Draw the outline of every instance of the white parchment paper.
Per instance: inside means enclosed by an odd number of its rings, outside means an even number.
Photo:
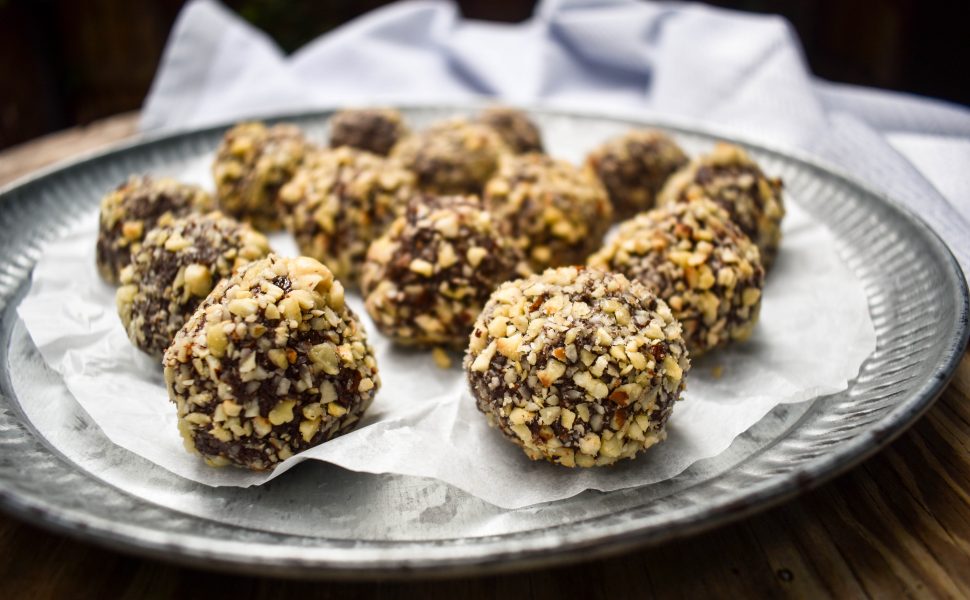
[[[375,330],[356,295],[347,300],[363,321],[375,349],[384,386],[357,430],[289,459],[271,473],[253,473],[233,468],[213,469],[184,450],[176,428],[175,407],[168,400],[158,364],[132,347],[125,335],[115,309],[113,288],[100,280],[93,264],[98,215],[92,214],[66,236],[48,246],[34,269],[31,289],[17,311],[46,362],[63,377],[69,390],[111,441],[185,478],[213,486],[248,486],[262,484],[307,459],[325,460],[355,471],[435,477],[500,507],[515,508],[569,497],[587,489],[607,491],[662,481],[678,474],[698,460],[718,455],[777,404],[797,402],[844,389],[876,344],[863,287],[840,261],[831,234],[790,201],[782,249],[768,279],[760,322],[751,340],[703,358],[690,371],[685,399],[676,406],[670,422],[668,440],[636,459],[611,468],[571,470],[529,460],[497,431],[489,429],[467,391],[457,354],[452,370],[435,367],[428,353],[395,348]],[[296,253],[292,240],[281,234],[270,240],[281,254]],[[45,432],[46,436],[73,435],[66,426],[63,431]]]

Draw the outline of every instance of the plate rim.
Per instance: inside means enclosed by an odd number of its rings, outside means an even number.
[[[117,550],[194,566],[232,571],[259,563],[271,575],[325,578],[405,578],[478,574],[519,570],[611,556],[641,546],[681,538],[734,521],[776,505],[824,483],[864,461],[903,433],[930,408],[946,387],[962,359],[970,334],[970,297],[966,279],[952,251],[937,233],[908,207],[838,167],[805,152],[771,144],[700,122],[675,116],[530,105],[518,105],[528,112],[568,118],[609,120],[629,126],[660,127],[676,133],[693,134],[722,139],[796,162],[836,178],[889,206],[923,234],[932,247],[944,274],[951,276],[956,285],[956,330],[948,334],[943,357],[919,388],[912,391],[908,399],[831,452],[810,460],[786,473],[773,475],[743,491],[725,498],[702,513],[684,513],[662,532],[642,528],[573,540],[558,537],[543,538],[544,543],[529,545],[521,532],[473,539],[473,544],[485,551],[474,555],[426,557],[410,560],[379,550],[376,557],[361,559],[358,547],[351,557],[342,556],[346,549],[323,546],[297,549],[308,556],[257,557],[233,546],[252,546],[247,542],[224,539],[218,548],[210,539],[171,535],[137,523],[106,522],[82,512],[7,490],[0,479],[0,508],[30,523]],[[177,138],[217,133],[244,119],[234,119],[217,124],[144,134],[40,168],[0,188],[0,205],[18,191],[54,175],[142,147],[169,142]],[[395,103],[402,111],[440,110],[467,114],[490,102]],[[315,109],[247,117],[271,122],[287,120],[326,120],[334,109]],[[395,545],[445,548],[455,540],[397,541]],[[506,536],[516,536],[521,542],[513,549],[489,551],[489,545]],[[16,402],[10,402],[20,424],[37,437]],[[41,438],[46,450],[75,470],[81,470],[70,459],[52,451]],[[1,310],[5,313],[16,308],[13,302]],[[120,494],[131,495],[102,481]]]

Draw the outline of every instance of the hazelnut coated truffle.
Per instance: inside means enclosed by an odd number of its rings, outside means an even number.
[[[397,142],[410,132],[398,110],[387,108],[362,108],[360,109],[347,109],[336,112],[330,119],[330,146],[334,148],[342,146],[347,146],[379,155],[386,156]]]
[[[690,364],[679,324],[668,306],[642,285],[619,274],[576,267],[563,267],[503,284],[492,295],[474,326],[464,363],[473,396],[490,423],[534,460],[542,459],[565,466],[593,467],[632,457],[666,438],[665,424],[684,387],[684,377]]]
[[[725,211],[711,201],[702,199],[686,203],[678,203],[641,214],[621,224],[615,237],[589,259],[589,266],[616,272],[638,281],[668,304],[683,327],[683,335],[693,357],[734,340],[744,340],[750,336],[759,317],[764,274],[757,247],[729,218]]]
[[[477,118],[477,122],[487,126],[496,131],[510,150],[514,153],[519,154],[531,152],[543,153],[543,146],[540,132],[537,126],[524,111],[510,107],[498,106],[493,106],[482,111]]]
[[[407,203],[415,192],[413,174],[393,162],[373,154],[347,147],[310,152],[292,180],[281,189],[279,196],[282,217],[287,228],[294,236],[301,253],[321,261],[340,279],[352,287],[357,287],[361,267],[369,244],[382,233],[394,218],[403,213]]]
[[[507,226],[534,269],[538,271],[547,267],[583,263],[588,255],[599,247],[612,219],[611,205],[604,188],[589,170],[579,168],[567,162],[539,154],[503,155],[498,171],[486,186],[484,198],[485,207]]]
[[[392,149],[391,156],[400,161],[403,166],[416,174],[418,187],[427,192],[438,194],[480,194],[485,183],[497,168],[499,156],[509,151],[498,134],[489,127],[458,118],[439,122],[425,130],[404,138]]]
[[[382,333],[401,345],[464,347],[471,327],[492,290],[503,282],[518,275],[524,267],[521,254],[492,215],[483,209],[477,197],[452,196],[415,199],[410,203],[405,214],[393,222],[385,234],[373,242],[368,251],[362,274],[362,284],[366,309]]]
[[[178,426],[187,450],[201,455],[210,466],[234,465],[254,470],[267,470],[289,457],[352,429],[372,402],[380,384],[375,358],[359,320],[345,304],[343,287],[321,263],[308,257],[284,258],[272,255],[246,265],[218,285],[178,334],[162,360],[169,397],[177,406]]]
[[[266,256],[270,250],[265,236],[250,227],[220,213],[206,214],[193,214],[157,227],[148,233],[138,251],[134,254],[130,265],[121,271],[121,285],[115,293],[118,311],[129,338],[135,346],[150,355],[160,357],[184,324],[220,280],[229,276],[234,268]]]
[[[767,266],[772,263],[781,240],[781,223],[785,213],[782,197],[783,184],[780,179],[767,177],[742,148],[732,144],[718,143],[710,154],[696,159],[670,178],[658,197],[658,205],[689,201],[703,197],[712,200],[723,208],[734,222],[760,249],[763,263]]]
[[[131,255],[139,250],[145,235],[157,225],[167,225],[174,219],[195,212],[206,212],[215,208],[215,202],[208,193],[198,186],[183,184],[169,178],[154,178],[147,176],[134,176],[102,199],[100,208],[99,231],[96,247],[96,264],[101,277],[111,284],[118,284],[121,270],[130,263]]]
[[[688,158],[678,145],[665,133],[648,129],[633,129],[621,135],[610,139],[592,151],[587,157],[586,162],[595,172],[606,188],[614,209],[614,217],[618,220],[626,219],[640,212],[654,208],[656,196],[670,175],[688,163]]]
[[[309,147],[300,130],[295,125],[279,124],[268,127],[262,122],[247,122],[236,125],[227,131],[218,149],[212,168],[220,208],[226,213],[240,220],[249,222],[262,231],[273,231],[279,229],[281,224],[277,212],[276,198],[279,190],[293,175],[301,163]]]

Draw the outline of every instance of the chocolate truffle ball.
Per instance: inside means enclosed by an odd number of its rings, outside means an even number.
[[[732,340],[743,340],[749,337],[759,316],[764,273],[757,248],[717,205],[707,199],[687,203],[679,203],[638,215],[620,225],[617,235],[588,261],[590,266],[617,272],[639,281],[668,304],[683,327],[683,334],[692,355],[696,356]]]
[[[266,238],[249,226],[216,212],[204,215],[194,214],[157,227],[148,233],[139,251],[133,255],[131,264],[121,272],[121,285],[116,293],[117,308],[122,322],[132,343],[150,355],[160,357],[183,325],[222,278],[228,277],[234,268],[267,255],[269,250]]]
[[[680,327],[669,307],[641,284],[618,274],[578,267],[563,267],[504,284],[493,293],[473,329],[464,363],[476,404],[489,420],[533,460],[544,459],[561,465],[587,467],[611,464],[623,458],[630,458],[666,438],[665,424],[684,387],[689,361]]]
[[[241,220],[249,222],[262,231],[272,231],[280,228],[280,222],[277,212],[276,199],[278,191],[293,175],[301,163],[309,147],[300,130],[293,125],[280,124],[269,127],[260,122],[247,122],[234,126],[225,134],[212,167],[220,207],[224,212]]]
[[[484,184],[497,168],[499,156],[509,151],[497,133],[491,128],[462,119],[453,119],[438,123],[423,131],[405,138],[393,148],[391,155],[416,174],[418,186],[429,193],[444,194],[479,194]]]
[[[294,235],[301,253],[321,261],[340,279],[353,287],[357,286],[360,269],[368,247],[404,209],[414,192],[414,174],[393,162],[373,154],[346,147],[310,153],[292,180],[281,189],[279,196],[284,221],[288,230]]]
[[[494,129],[513,153],[543,152],[543,146],[539,129],[524,111],[508,107],[496,106],[487,108],[480,113],[477,119],[478,122]]]
[[[767,266],[774,260],[781,237],[781,222],[785,213],[782,197],[782,180],[767,177],[741,147],[725,143],[718,143],[711,154],[697,159],[671,177],[658,198],[659,205],[687,201],[704,197],[709,198],[726,210],[730,217],[738,226],[760,249],[763,263]]]
[[[348,146],[380,155],[386,156],[395,144],[409,132],[401,115],[397,110],[386,108],[365,108],[363,109],[345,109],[334,114],[330,120],[330,147]]]
[[[486,186],[484,200],[486,208],[505,223],[536,271],[546,267],[582,263],[590,253],[599,247],[612,218],[610,202],[603,187],[590,171],[578,168],[567,162],[539,154],[503,155],[499,170]]]
[[[285,258],[273,255],[238,269],[230,278],[221,281],[178,334],[163,358],[164,375],[170,398],[177,405],[179,429],[188,450],[200,454],[212,467],[230,464],[255,470],[267,470],[289,457],[352,429],[372,402],[380,384],[375,358],[360,322],[344,303],[344,289],[327,268],[309,257]]]
[[[586,159],[588,164],[595,172],[606,188],[614,209],[614,215],[617,220],[625,219],[643,211],[654,208],[656,196],[671,175],[688,162],[688,158],[678,145],[668,136],[660,131],[645,129],[635,129],[609,140],[591,152]]]
[[[404,345],[464,347],[471,327],[492,290],[501,283],[517,275],[523,267],[521,254],[491,214],[485,211],[476,197],[437,197],[411,201],[405,215],[393,222],[386,233],[371,244],[363,270],[362,281],[366,309],[381,331],[398,343]]]
[[[96,247],[96,264],[101,277],[113,285],[118,283],[121,270],[130,263],[132,254],[138,251],[145,235],[155,226],[170,224],[173,219],[195,212],[206,212],[215,208],[215,203],[209,194],[197,186],[183,184],[168,178],[154,178],[147,176],[134,176],[102,199],[100,210],[99,232]]]

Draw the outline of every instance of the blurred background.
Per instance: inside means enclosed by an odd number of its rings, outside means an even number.
[[[0,0],[0,149],[55,131],[138,108],[146,95],[169,32],[184,0]],[[898,90],[970,104],[970,39],[967,29],[970,1],[939,2],[914,0],[717,0],[708,4],[741,10],[781,14],[794,23],[814,73],[829,80]],[[223,0],[225,4],[274,38],[285,51],[293,51],[315,37],[390,0]],[[508,22],[520,22],[532,15],[534,0],[457,0],[463,15],[469,18]]]

